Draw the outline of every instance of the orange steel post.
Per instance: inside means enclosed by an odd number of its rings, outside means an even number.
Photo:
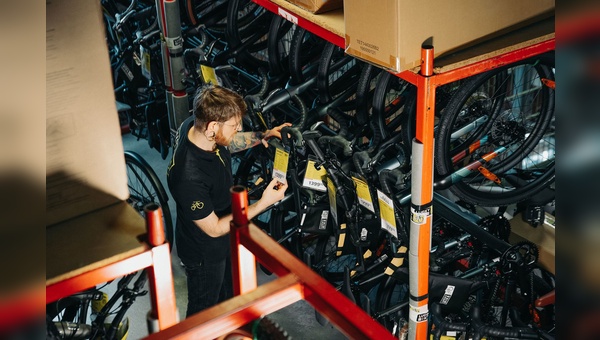
[[[428,327],[428,297],[429,255],[431,244],[432,207],[433,189],[433,169],[435,93],[435,87],[432,81],[433,71],[433,46],[423,46],[422,50],[421,67],[420,75],[417,79],[417,111],[416,136],[413,142],[413,154],[411,188],[411,209],[409,257],[409,339],[427,339]]]
[[[232,220],[230,224],[231,228],[230,236],[231,248],[231,254],[233,286],[234,294],[238,295],[246,293],[257,288],[256,267],[256,263],[254,255],[240,243],[240,233],[247,233],[248,227],[248,218],[247,214],[248,204],[248,198],[246,188],[242,186],[233,186],[230,191],[232,195]]]
[[[151,300],[151,309],[147,315],[148,327],[149,333],[164,329],[173,325],[178,321],[171,267],[170,248],[169,244],[165,242],[164,227],[161,207],[155,203],[151,203],[144,207],[149,244],[154,248],[151,249],[152,259],[152,265],[146,269],[148,277]]]

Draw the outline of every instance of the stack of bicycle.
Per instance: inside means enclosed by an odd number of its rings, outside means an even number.
[[[244,129],[262,131],[288,121],[294,125],[284,129],[282,141],[272,141],[269,149],[261,146],[233,156],[235,180],[249,189],[249,199],[256,199],[273,175],[289,182],[286,198],[253,221],[332,283],[396,335],[406,334],[408,321],[408,266],[411,177],[411,142],[415,133],[416,87],[398,77],[347,55],[338,47],[247,0],[180,0],[185,65],[184,80],[190,94],[205,82],[216,82],[245,96],[249,109],[244,119]],[[553,338],[555,322],[554,307],[543,297],[554,290],[554,276],[538,264],[538,247],[528,242],[509,244],[510,222],[506,217],[522,213],[534,227],[542,223],[545,212],[553,213],[555,148],[554,124],[554,55],[549,53],[508,65],[436,89],[434,217],[430,270],[430,324],[435,338],[451,334],[458,338]],[[166,157],[171,141],[165,105],[160,40],[153,1],[103,0],[117,98],[125,107],[130,128]]]

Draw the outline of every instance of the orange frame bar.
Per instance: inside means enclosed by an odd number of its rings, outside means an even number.
[[[147,250],[139,254],[130,257],[46,286],[46,304],[56,301],[61,298],[68,296],[100,284],[145,268],[147,272],[152,308],[149,316],[158,321],[158,329],[164,329],[177,323],[178,319],[171,265],[170,246],[165,240],[162,218],[162,211],[160,206],[154,204],[145,207],[146,216],[147,238],[149,245]]]
[[[185,339],[214,338],[232,331],[266,314],[273,312],[303,298],[318,310],[351,339],[396,339],[387,330],[301,261],[257,227],[248,223],[245,215],[247,200],[245,189],[235,186],[232,190],[233,199],[232,203],[233,217],[231,237],[233,257],[232,262],[234,283],[238,288],[256,286],[256,274],[247,275],[239,269],[241,261],[254,261],[254,255],[268,269],[281,278],[275,280],[194,315],[167,329],[151,335],[145,339]],[[242,252],[236,253],[241,245],[255,255]],[[236,223],[246,221],[246,224]]]

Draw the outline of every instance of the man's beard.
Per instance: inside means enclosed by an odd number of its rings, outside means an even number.
[[[226,139],[225,136],[224,137],[222,133],[220,130],[216,133],[215,137],[215,141],[217,145],[224,146],[229,146],[231,139]]]

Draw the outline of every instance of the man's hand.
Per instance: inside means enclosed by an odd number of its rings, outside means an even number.
[[[281,125],[265,132],[261,141],[264,146],[266,147],[270,146],[268,144],[268,140],[273,137],[275,137],[279,139],[281,139],[281,129],[284,127],[288,126],[292,126],[292,124],[290,123],[285,123]]]
[[[260,200],[265,204],[264,207],[265,208],[281,200],[285,197],[285,192],[287,189],[288,185],[279,181],[278,179],[273,179],[268,185],[265,189]]]

